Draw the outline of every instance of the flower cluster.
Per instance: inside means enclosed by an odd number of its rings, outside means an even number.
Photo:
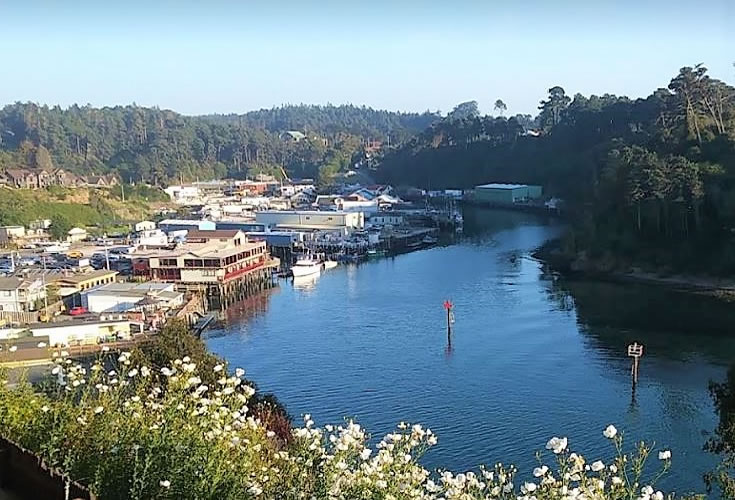
[[[52,383],[42,394],[27,384],[13,389],[0,385],[0,434],[36,452],[74,477],[90,478],[90,488],[102,498],[291,499],[414,499],[437,500],[512,499],[523,500],[609,498],[633,498],[641,500],[661,500],[666,496],[654,487],[660,474],[645,482],[643,478],[644,463],[652,449],[642,444],[630,455],[623,453],[623,436],[611,425],[601,433],[613,443],[614,456],[607,461],[600,457],[591,461],[571,450],[569,439],[555,436],[548,441],[545,454],[553,461],[544,464],[540,453],[538,466],[519,482],[516,467],[499,463],[470,472],[429,471],[419,463],[423,453],[438,442],[435,434],[422,426],[403,423],[372,447],[370,435],[355,421],[347,419],[342,425],[317,427],[310,415],[304,415],[303,424],[293,428],[291,441],[283,442],[248,407],[255,391],[243,378],[244,370],[229,371],[220,363],[202,373],[194,360],[186,356],[156,368],[136,362],[130,353],[113,354],[106,350],[98,361],[86,366],[72,361],[65,352],[56,352]],[[658,451],[663,473],[671,466],[671,451]]]

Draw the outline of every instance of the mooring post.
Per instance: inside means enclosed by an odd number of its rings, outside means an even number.
[[[628,351],[628,356],[633,358],[631,372],[634,388],[638,381],[639,363],[640,357],[642,357],[644,350],[642,345],[635,342],[632,344],[628,345],[627,349]]]
[[[445,300],[443,305],[446,311],[447,315],[447,338],[448,344],[452,345],[451,344],[452,323],[453,321],[452,313],[453,305],[450,300]]]

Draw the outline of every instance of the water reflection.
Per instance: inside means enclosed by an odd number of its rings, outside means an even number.
[[[320,276],[318,272],[317,274],[314,274],[306,276],[293,277],[292,282],[293,288],[300,291],[304,292],[308,292],[313,291]]]

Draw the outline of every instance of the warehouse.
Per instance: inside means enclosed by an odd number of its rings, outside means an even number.
[[[256,222],[263,224],[270,228],[315,229],[338,230],[344,230],[363,229],[365,224],[364,212],[315,211],[262,211],[256,213]]]
[[[475,187],[473,200],[480,203],[501,204],[511,204],[527,202],[530,200],[541,198],[542,194],[542,186],[519,184],[510,184],[492,183],[490,184],[479,185]]]

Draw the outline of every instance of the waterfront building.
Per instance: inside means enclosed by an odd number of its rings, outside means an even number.
[[[135,232],[151,231],[156,229],[156,223],[152,221],[149,221],[145,220],[147,221],[142,221],[135,224],[134,227]]]
[[[256,222],[261,223],[271,228],[317,229],[349,231],[363,229],[365,225],[365,216],[363,212],[326,211],[262,211],[256,213]]]
[[[490,183],[490,184],[479,185],[475,187],[473,195],[473,201],[481,203],[502,204],[511,204],[528,201],[540,198],[542,195],[542,187],[533,185],[517,184]]]
[[[55,283],[59,288],[58,292],[60,296],[64,297],[85,291],[100,285],[114,282],[119,272],[112,270],[101,269],[87,272],[71,273],[62,273],[64,274],[55,273],[47,277],[46,283]]]
[[[70,243],[75,243],[80,242],[84,240],[88,237],[88,233],[84,228],[74,227],[67,232],[67,236],[66,240]]]
[[[133,244],[136,246],[166,246],[168,243],[168,236],[162,231],[158,229],[154,229],[152,230],[143,230],[136,233],[133,239]]]

